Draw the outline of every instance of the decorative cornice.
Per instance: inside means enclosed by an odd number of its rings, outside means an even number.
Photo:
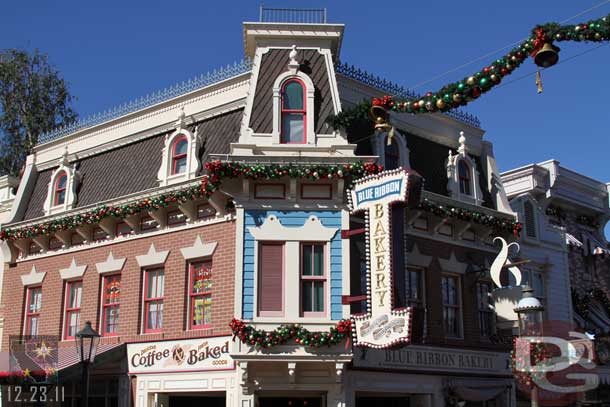
[[[444,259],[439,257],[438,260],[441,266],[442,272],[450,272],[462,274],[465,274],[466,269],[468,266],[468,264],[459,262],[456,258],[454,251],[451,251],[451,255],[450,255],[449,259]]]
[[[407,262],[409,266],[415,266],[427,268],[430,264],[432,260],[433,256],[429,256],[422,254],[419,250],[417,243],[414,243],[412,249],[407,255]]]
[[[143,255],[136,256],[136,260],[140,268],[143,268],[163,265],[166,261],[169,255],[169,251],[157,251],[153,242],[151,245],[147,254]]]
[[[126,262],[126,258],[115,259],[112,251],[110,251],[107,260],[103,262],[96,263],[97,272],[100,274],[115,272],[120,272],[124,266],[125,262]]]
[[[180,249],[183,256],[185,260],[194,260],[194,259],[210,257],[212,256],[217,246],[217,242],[209,242],[204,244],[200,236],[198,234],[192,247],[185,247]]]
[[[253,235],[256,240],[302,241],[300,240],[315,241],[330,241],[337,232],[338,228],[330,228],[323,226],[319,219],[315,216],[310,216],[302,227],[286,227],[281,224],[279,219],[274,215],[269,215],[260,227],[252,227],[248,228],[249,232]]]
[[[23,286],[28,286],[37,285],[42,283],[46,275],[46,272],[37,272],[35,264],[32,268],[30,273],[26,275],[21,275],[21,279]]]
[[[87,269],[87,265],[77,266],[76,262],[74,257],[69,267],[65,269],[60,269],[60,275],[62,280],[68,280],[82,277]]]

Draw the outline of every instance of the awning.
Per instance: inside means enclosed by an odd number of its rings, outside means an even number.
[[[76,347],[66,347],[64,348],[60,348],[58,352],[58,359],[57,368],[59,371],[63,370],[80,363],[80,358],[76,349]],[[105,353],[110,351],[123,345],[122,343],[113,343],[111,344],[99,344],[97,350],[96,357],[96,361],[99,357],[103,357]]]
[[[461,400],[475,402],[492,400],[504,392],[509,391],[512,387],[513,383],[513,379],[497,379],[483,380],[478,378],[476,379],[449,379],[445,381],[445,386],[458,396]]]

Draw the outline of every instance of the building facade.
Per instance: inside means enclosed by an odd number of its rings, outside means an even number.
[[[2,299],[6,312],[2,346],[10,348],[12,336],[51,334],[58,338],[60,379],[66,387],[66,400],[76,405],[80,396],[77,360],[72,357],[75,333],[89,320],[102,337],[92,375],[92,397],[99,405],[174,406],[181,403],[234,406],[433,406],[456,405],[514,406],[514,386],[508,364],[510,346],[497,339],[503,328],[497,321],[488,269],[498,250],[493,241],[497,235],[513,241],[518,227],[501,182],[492,147],[476,119],[465,114],[391,115],[394,130],[375,131],[367,122],[334,129],[327,119],[364,99],[407,91],[339,62],[344,25],[319,23],[299,24],[260,22],[243,24],[246,61],[213,77],[206,77],[128,112],[44,136],[29,158],[12,210],[2,230],[2,249],[6,266]],[[401,167],[424,178],[421,202],[392,208],[390,244],[392,284],[383,285],[394,309],[410,309],[410,345],[385,349],[351,347],[350,316],[367,311],[366,218],[349,210],[347,191],[356,179],[376,174],[382,166],[390,171]]]

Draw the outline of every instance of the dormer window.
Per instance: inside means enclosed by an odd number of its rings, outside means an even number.
[[[166,135],[164,146],[162,152],[162,160],[158,175],[159,186],[166,186],[187,181],[196,177],[201,166],[200,161],[197,156],[197,152],[199,149],[199,138],[195,136],[198,127],[194,126],[190,132],[186,125],[186,117],[183,110],[181,110],[176,124],[175,131]]]
[[[187,163],[188,141],[185,135],[179,135],[174,141],[172,147],[172,175],[181,174],[185,172],[187,168]]]
[[[61,171],[56,178],[54,194],[54,206],[63,205],[65,202],[66,194],[66,190],[68,177],[65,171]]]
[[[472,195],[471,190],[471,185],[470,168],[468,164],[463,160],[459,160],[458,165],[459,186],[461,194]]]
[[[293,78],[286,81],[282,86],[281,131],[280,143],[306,143],[306,117],[305,84],[299,79]]]

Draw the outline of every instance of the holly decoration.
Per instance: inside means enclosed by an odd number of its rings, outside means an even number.
[[[456,82],[448,84],[435,92],[428,92],[424,95],[416,98],[396,99],[389,95],[378,98],[374,98],[368,103],[368,107],[375,106],[381,106],[388,110],[417,114],[437,112],[445,112],[468,104],[501,83],[504,78],[509,75],[522,65],[529,56],[533,57],[547,44],[564,41],[587,42],[601,42],[610,41],[610,15],[599,19],[574,25],[561,25],[557,23],[549,23],[534,27],[529,38],[524,41],[503,56],[491,62],[477,72]],[[328,122],[335,128],[347,129],[352,121],[356,119],[366,120],[369,112],[365,105],[361,104],[350,110],[349,109],[329,118]]]
[[[489,226],[496,231],[507,231],[511,232],[517,237],[518,237],[523,225],[513,219],[501,218],[475,211],[465,209],[448,205],[443,205],[435,203],[427,198],[426,198],[419,204],[419,209],[444,218],[455,218],[484,225]]]
[[[308,165],[246,164],[216,161],[212,161],[205,164],[208,174],[203,176],[199,185],[191,186],[183,189],[138,200],[133,202],[115,206],[103,205],[89,211],[75,215],[68,216],[20,228],[12,228],[0,230],[0,240],[11,240],[41,236],[47,236],[52,233],[75,228],[82,225],[91,224],[97,224],[104,218],[111,217],[122,219],[143,212],[165,208],[175,203],[179,204],[201,198],[209,198],[220,186],[223,178],[230,178],[243,177],[255,180],[278,179],[284,176],[314,180],[341,178],[347,178],[353,180],[381,172],[384,167],[371,163],[356,163],[337,165]],[[229,209],[234,208],[234,203],[230,202]]]
[[[546,373],[543,369],[537,372],[528,372],[518,368],[525,366],[537,366],[551,363],[551,354],[546,348],[545,344],[541,342],[518,341],[518,338],[514,338],[513,348],[510,353],[510,362],[514,377],[522,385],[531,388],[540,380],[545,378]],[[530,358],[529,364],[525,359],[527,354]],[[530,347],[529,352],[525,347]]]
[[[345,339],[349,339],[351,334],[351,320],[347,319],[341,320],[327,332],[311,332],[299,324],[284,324],[272,331],[258,330],[244,321],[234,318],[230,323],[231,328],[234,340],[238,339],[245,344],[259,348],[269,348],[278,345],[285,344],[292,340],[298,345],[318,348],[324,346],[332,346],[340,343]]]

